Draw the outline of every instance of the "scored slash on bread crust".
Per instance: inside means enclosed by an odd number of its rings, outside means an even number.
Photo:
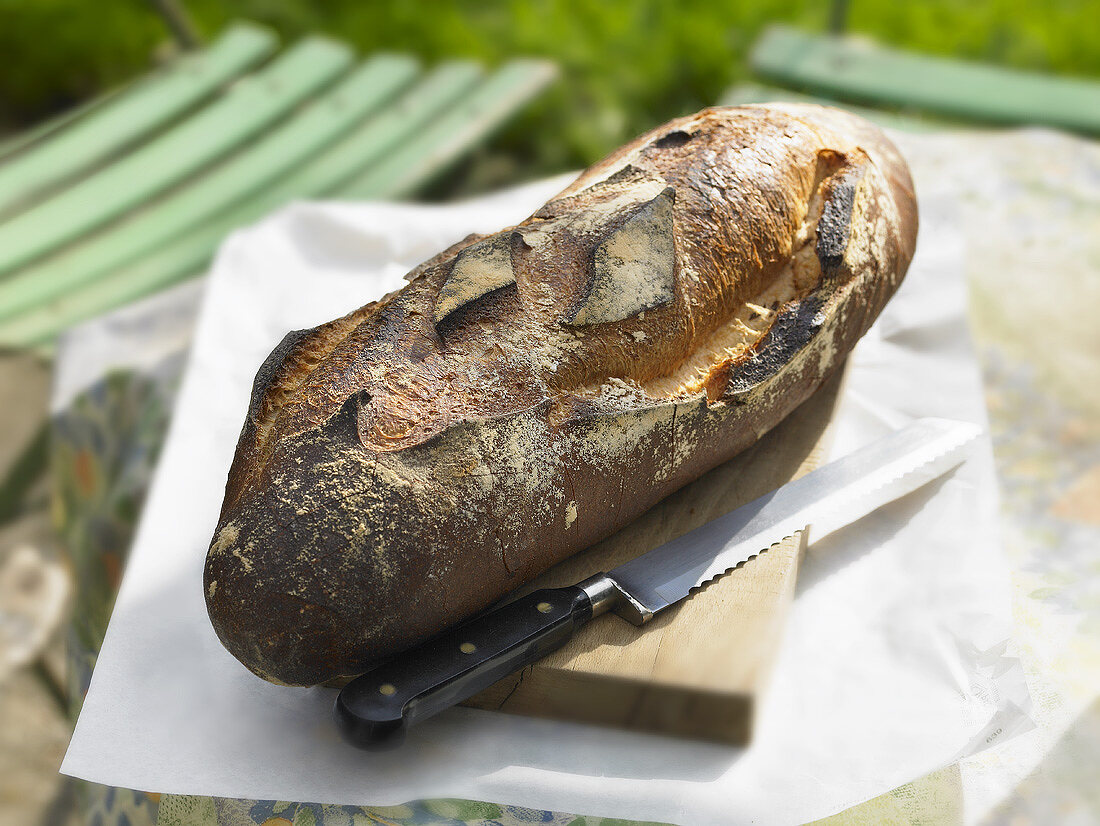
[[[489,237],[472,236],[410,272],[405,288],[331,323],[289,334],[259,369],[204,574],[208,609],[219,638],[248,668],[268,680],[312,685],[351,675],[472,615],[555,563],[608,535],[678,488],[746,448],[809,396],[842,361],[897,287],[913,255],[917,225],[915,198],[905,163],[881,132],[852,115],[816,106],[772,105],[704,110],[646,134],[591,168],[526,221]]]

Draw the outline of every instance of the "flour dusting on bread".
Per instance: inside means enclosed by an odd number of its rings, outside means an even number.
[[[288,335],[261,368],[228,481],[221,519],[206,560],[205,583],[209,613],[220,639],[248,668],[272,681],[308,685],[352,674],[481,610],[561,559],[605,537],[675,490],[754,443],[822,384],[872,322],[902,279],[916,245],[916,205],[904,160],[879,130],[854,116],[810,104],[709,109],[652,130],[595,165],[529,217],[490,236],[470,236],[411,271],[404,288],[326,325]]]

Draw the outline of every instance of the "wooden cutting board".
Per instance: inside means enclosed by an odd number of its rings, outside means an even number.
[[[750,739],[757,701],[766,684],[780,640],[806,538],[804,531],[710,584],[638,629],[612,613],[589,622],[565,647],[467,700],[465,706],[603,725],[742,745]],[[670,496],[616,534],[552,568],[522,590],[571,585],[595,573],[608,570],[748,502],[820,465],[826,452],[829,428],[842,378],[840,373],[751,449]]]

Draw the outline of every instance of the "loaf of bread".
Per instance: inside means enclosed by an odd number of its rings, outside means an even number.
[[[307,686],[351,675],[480,611],[555,563],[612,533],[669,494],[752,444],[809,396],[842,361],[896,289],[913,255],[917,227],[916,204],[906,164],[882,132],[848,113],[807,104],[708,109],[647,133],[591,168],[523,223],[487,237],[468,238],[408,273],[406,287],[328,324],[288,334],[259,369],[204,572],[210,620],[223,643],[249,670],[270,681]]]

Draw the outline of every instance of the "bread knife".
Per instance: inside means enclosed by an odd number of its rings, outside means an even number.
[[[347,684],[337,696],[334,712],[340,730],[349,742],[364,749],[399,744],[408,726],[452,706],[564,645],[589,619],[611,611],[639,626],[709,581],[728,572],[812,523],[818,539],[925,485],[957,466],[965,457],[964,449],[981,431],[975,424],[925,417],[605,573],[599,573],[571,587],[538,590],[451,629],[391,659]]]

